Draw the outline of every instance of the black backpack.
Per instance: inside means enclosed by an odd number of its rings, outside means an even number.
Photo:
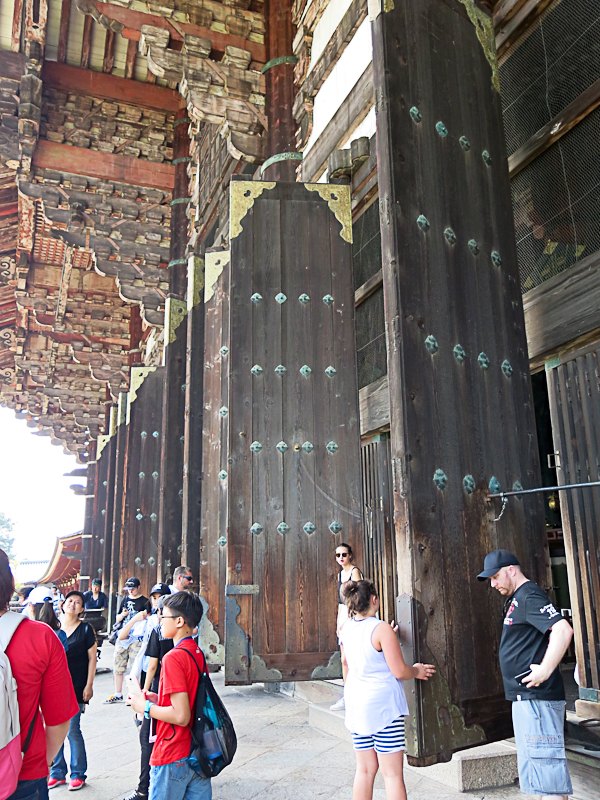
[[[190,724],[192,736],[192,743],[188,763],[193,770],[206,778],[215,777],[232,762],[237,748],[237,739],[231,719],[212,683],[207,671],[201,673],[197,662],[191,652],[184,648],[194,663],[198,671],[199,677],[194,713]]]

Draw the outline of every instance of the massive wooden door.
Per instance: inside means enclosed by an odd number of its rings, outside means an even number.
[[[390,404],[391,453],[399,588],[398,618],[405,658],[437,663],[438,673],[429,683],[417,681],[407,694],[412,708],[407,724],[407,754],[418,766],[450,758],[452,751],[505,737],[511,733],[510,707],[505,700],[497,657],[501,630],[502,599],[476,578],[487,552],[502,546],[516,553],[528,575],[546,587],[549,582],[549,564],[541,497],[512,500],[499,523],[493,521],[500,509],[498,501],[486,502],[487,495],[503,488],[540,486],[539,464],[500,101],[492,21],[473,0],[383,0],[371,3],[377,130],[377,149]]]
[[[587,488],[560,492],[560,502],[575,635],[575,646],[580,677],[580,699],[600,703],[600,488]],[[547,364],[547,375],[558,484],[563,485],[600,480],[600,350],[597,345],[593,350]]]
[[[228,370],[228,405],[212,411],[228,419],[227,497],[227,555],[225,677],[228,684],[340,676],[340,662],[335,631],[337,573],[333,553],[337,543],[349,540],[361,559],[361,494],[359,425],[354,332],[354,300],[352,276],[350,190],[345,186],[234,181],[231,185],[231,211]]]

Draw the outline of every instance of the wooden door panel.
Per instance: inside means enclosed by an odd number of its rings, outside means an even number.
[[[276,680],[300,680],[341,674],[335,632],[337,574],[333,554],[336,543],[348,539],[361,557],[361,498],[358,405],[355,354],[349,187],[248,182],[232,182],[231,209],[229,439],[225,676],[228,683]]]
[[[580,675],[580,698],[600,703],[600,563],[598,556],[600,549],[600,488],[586,488],[561,492],[560,501],[575,638],[575,646]],[[547,376],[554,446],[557,456],[557,478],[559,486],[600,480],[598,457],[600,439],[599,350],[592,350],[548,369]]]

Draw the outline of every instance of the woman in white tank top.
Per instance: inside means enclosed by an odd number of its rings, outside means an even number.
[[[352,800],[371,800],[376,772],[381,768],[386,790],[387,800],[406,800],[406,791],[403,779],[404,717],[409,713],[402,681],[417,678],[425,681],[436,672],[433,665],[417,663],[410,667],[404,661],[396,633],[397,629],[376,617],[380,604],[375,585],[367,581],[348,581],[341,591],[350,614],[341,631],[342,659],[348,670],[345,688],[345,725],[352,733],[357,762]]]

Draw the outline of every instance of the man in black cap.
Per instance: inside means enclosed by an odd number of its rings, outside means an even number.
[[[127,640],[117,639],[115,647],[113,672],[115,680],[115,693],[104,702],[108,704],[123,702],[123,695],[122,691],[124,676],[128,666],[133,664],[142,644],[144,624],[142,620],[132,627]],[[147,597],[141,594],[139,578],[129,577],[124,586],[124,597],[115,621],[126,623],[141,610],[151,614],[151,605]]]
[[[515,556],[506,550],[500,549],[488,554],[485,558],[483,571],[477,576],[480,581],[490,579],[491,586],[505,597],[504,619],[499,656],[506,698],[512,702],[513,725],[517,750],[520,787],[522,792],[548,798],[567,797],[572,791],[564,744],[565,696],[559,665],[573,635],[572,629],[539,586],[525,577]]]

